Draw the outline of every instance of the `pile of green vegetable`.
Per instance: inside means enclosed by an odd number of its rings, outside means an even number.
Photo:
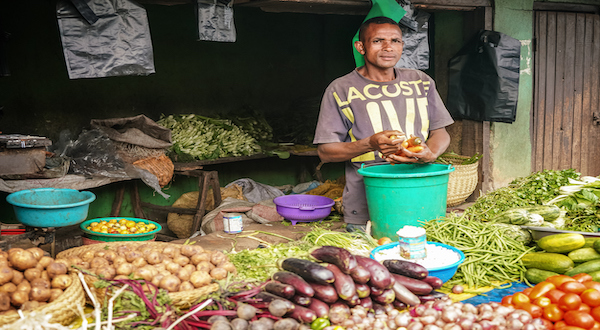
[[[593,232],[597,232],[600,227],[600,178],[585,176],[578,180],[570,179],[569,184],[560,188],[561,195],[548,202],[560,207],[566,211],[565,223],[562,229],[577,231]]]
[[[157,123],[171,130],[173,144],[170,151],[176,155],[178,161],[185,161],[215,159],[225,157],[247,156],[261,152],[261,148],[258,144],[255,138],[236,125],[231,120],[210,118],[192,114],[186,115],[171,115],[161,118]]]

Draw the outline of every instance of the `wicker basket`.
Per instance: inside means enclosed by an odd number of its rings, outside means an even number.
[[[73,256],[78,256],[82,253],[89,251],[103,251],[113,249],[113,250],[118,246],[126,245],[134,249],[142,245],[144,245],[163,248],[169,246],[175,246],[180,247],[180,244],[175,244],[163,242],[145,241],[130,241],[128,242],[105,242],[98,244],[86,245],[69,249],[61,252],[56,257],[57,259],[66,258]],[[213,283],[206,286],[187,291],[169,293],[173,306],[182,309],[186,309],[198,303],[201,298],[219,289],[219,285],[217,283]],[[86,283],[91,284],[96,280],[90,276],[86,276]],[[96,296],[103,296],[105,292],[99,292],[97,289]]]
[[[132,163],[133,165],[139,168],[144,169],[155,175],[158,178],[159,184],[162,187],[166,186],[172,179],[174,172],[174,165],[169,157],[164,154],[158,157],[150,157],[138,160]]]
[[[447,206],[449,207],[461,204],[475,191],[478,181],[478,171],[479,161],[472,164],[462,165],[458,163],[471,157],[456,155],[444,155],[443,159],[453,164],[455,170],[450,173],[449,177],[447,195]]]
[[[49,322],[54,323],[59,323],[66,326],[70,324],[79,316],[78,307],[79,305],[82,309],[85,304],[85,295],[84,290],[79,278],[74,272],[69,275],[71,275],[73,282],[56,300],[34,310],[35,312],[52,316]],[[11,314],[9,315],[0,315],[0,326],[12,323],[16,321],[20,318],[18,314]]]

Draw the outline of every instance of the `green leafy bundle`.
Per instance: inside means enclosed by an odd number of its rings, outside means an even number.
[[[600,227],[600,178],[586,176],[578,180],[570,179],[568,185],[562,186],[560,190],[561,195],[548,202],[554,204],[566,211],[566,219],[563,229],[568,230],[592,232],[597,232]]]

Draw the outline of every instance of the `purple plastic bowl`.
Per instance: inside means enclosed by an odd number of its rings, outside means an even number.
[[[276,205],[277,212],[286,219],[291,221],[294,226],[298,222],[310,222],[324,219],[326,217],[331,213],[331,208],[335,203],[333,199],[327,197],[314,195],[287,195],[278,197],[273,200]]]

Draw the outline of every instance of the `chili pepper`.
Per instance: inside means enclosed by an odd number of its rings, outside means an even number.
[[[329,320],[326,318],[321,318],[316,318],[311,324],[311,329],[314,330],[321,330],[325,328],[326,327],[331,325]]]
[[[422,143],[422,139],[411,134],[411,138],[408,139],[402,142],[401,145],[403,148],[411,152],[416,153],[417,153],[423,150],[425,148],[421,145]],[[399,151],[395,154],[401,156],[405,156],[405,155],[401,149],[400,151]]]

